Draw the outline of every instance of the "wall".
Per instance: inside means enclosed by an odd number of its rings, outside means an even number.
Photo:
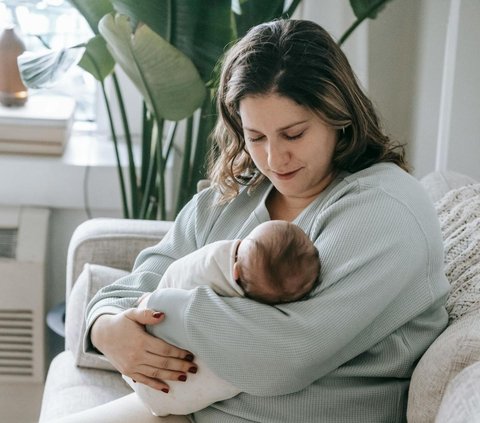
[[[480,54],[480,2],[476,0],[463,0],[460,18],[459,43],[457,53],[457,69],[455,77],[455,85],[451,132],[451,147],[449,151],[449,168],[461,172],[466,170],[480,180]]]
[[[355,40],[348,40],[345,46],[346,53],[383,119],[386,131],[393,138],[406,144],[408,156],[415,176],[421,177],[435,169],[435,163],[445,42],[450,0],[391,0],[375,20],[364,21],[359,29],[367,35],[355,35]],[[476,0],[462,0],[461,6],[460,26],[453,99],[448,169],[463,172],[480,179],[480,168],[478,161],[480,154],[480,77],[480,56],[477,49],[480,44],[480,2]],[[304,0],[302,16],[320,23],[336,37],[347,28],[352,17],[348,1],[321,1],[321,8],[316,0]]]
[[[415,96],[415,76],[418,65],[418,51],[419,15],[420,3],[416,0],[394,0],[379,14],[377,19],[373,20],[369,23],[368,38],[369,47],[368,56],[369,94],[373,100],[382,119],[387,132],[393,139],[406,145],[409,153],[412,139],[412,128],[415,111],[411,104]]]

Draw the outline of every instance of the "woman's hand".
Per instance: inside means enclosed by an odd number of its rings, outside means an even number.
[[[164,341],[149,334],[145,330],[145,325],[158,324],[165,318],[164,314],[147,309],[132,308],[116,315],[102,314],[94,323],[91,330],[91,337],[93,345],[106,356],[113,366],[123,374],[129,376],[135,381],[145,384],[155,389],[168,393],[169,387],[164,381],[171,380],[186,381],[188,372],[195,373],[197,369],[193,362],[193,355],[189,352],[171,345]]]

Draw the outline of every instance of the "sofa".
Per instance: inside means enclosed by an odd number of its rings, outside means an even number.
[[[446,273],[453,288],[447,302],[450,319],[448,327],[435,341],[420,359],[412,376],[407,409],[407,420],[412,423],[455,423],[480,422],[480,184],[470,177],[452,172],[437,172],[426,176],[421,182],[435,203],[444,236]],[[121,277],[130,270],[139,251],[158,242],[170,228],[172,222],[116,219],[92,219],[81,224],[73,234],[68,250],[66,288],[65,350],[55,357],[50,365],[45,385],[40,418],[43,422],[104,403],[130,393],[131,389],[103,357],[86,353],[82,350],[82,335],[85,329],[84,314],[87,303],[97,290]]]

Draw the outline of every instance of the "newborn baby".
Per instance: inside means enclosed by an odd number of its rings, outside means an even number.
[[[308,237],[298,226],[286,221],[275,220],[265,222],[254,228],[248,236],[243,239],[217,241],[203,247],[171,264],[163,276],[156,291],[141,298],[139,308],[155,308],[150,299],[153,294],[161,295],[161,288],[193,289],[201,285],[209,285],[218,295],[246,297],[270,305],[296,301],[306,297],[319,284],[320,263],[318,251]],[[197,359],[198,372],[189,376],[186,382],[169,381],[170,391],[166,394],[140,383],[134,383],[131,378],[123,376],[154,415],[163,416],[170,414],[186,415],[204,408],[215,402],[233,397],[242,391],[215,375],[202,361]],[[147,331],[155,335],[155,326],[147,326]]]

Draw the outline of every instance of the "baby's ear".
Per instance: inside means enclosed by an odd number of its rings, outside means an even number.
[[[240,277],[239,272],[238,266],[238,262],[235,262],[233,266],[233,277],[235,281],[238,281]]]

